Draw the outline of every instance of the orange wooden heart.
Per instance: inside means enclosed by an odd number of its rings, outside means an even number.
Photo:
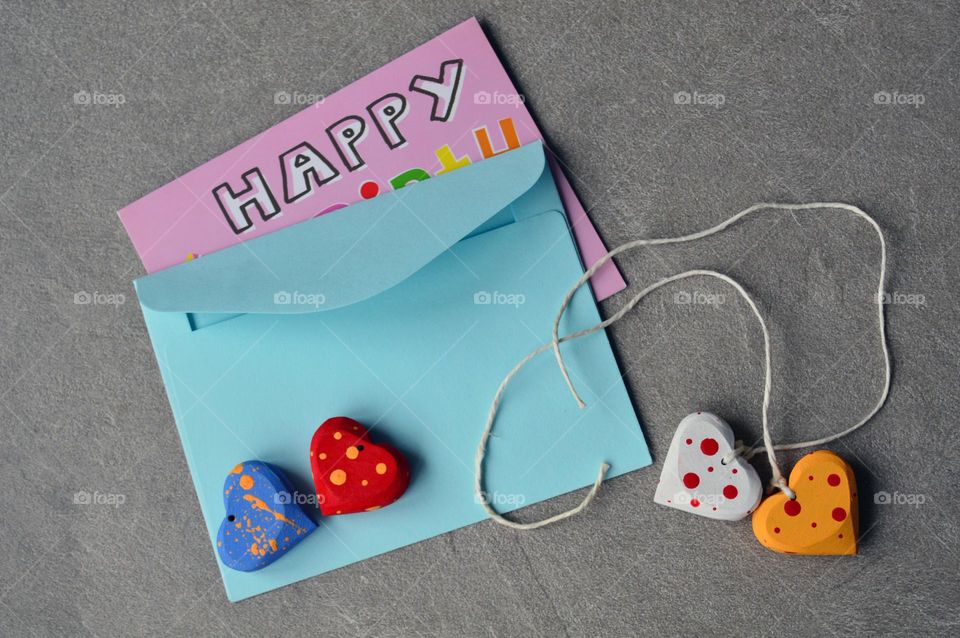
[[[763,501],[753,514],[752,521],[754,534],[763,546],[776,552],[811,555],[855,555],[857,550],[858,514],[856,481],[853,471],[841,457],[830,451],[819,450],[802,457],[791,471],[788,483],[798,498],[791,500],[781,491]]]

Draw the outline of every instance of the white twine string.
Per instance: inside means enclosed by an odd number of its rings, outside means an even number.
[[[481,504],[489,516],[502,525],[519,530],[530,530],[545,526],[577,514],[588,506],[595,496],[609,467],[606,462],[601,463],[598,475],[591,489],[578,506],[549,518],[530,523],[519,523],[505,518],[492,508],[483,490],[482,476],[484,459],[487,445],[501,400],[507,386],[514,376],[528,363],[537,356],[551,348],[553,344],[547,343],[537,348],[521,360],[507,375],[500,384],[493,400],[475,457],[475,483],[474,487],[476,500]],[[595,327],[562,337],[559,341],[567,341],[600,329]]]
[[[874,219],[858,207],[842,203],[816,202],[804,204],[758,203],[743,210],[716,226],[684,236],[668,238],[640,239],[622,245],[608,252],[591,266],[568,292],[554,321],[552,343],[540,346],[518,363],[503,380],[494,398],[477,452],[475,462],[475,491],[479,501],[489,516],[499,523],[514,529],[525,530],[535,529],[572,516],[586,508],[594,498],[609,467],[607,463],[602,463],[594,485],[579,505],[572,509],[534,523],[520,523],[504,518],[490,506],[482,491],[482,469],[487,444],[505,388],[524,365],[546,350],[552,348],[563,376],[580,409],[586,407],[573,384],[559,347],[561,343],[597,332],[618,321],[637,305],[642,298],[657,289],[672,282],[696,276],[711,276],[730,284],[745,300],[759,321],[764,336],[765,368],[762,413],[763,442],[772,471],[772,484],[792,499],[797,498],[787,484],[776,458],[775,450],[790,450],[826,444],[849,434],[861,427],[879,411],[888,396],[891,379],[890,355],[886,340],[884,313],[884,286],[886,274],[886,243],[881,229]],[[769,431],[768,414],[771,391],[770,341],[767,326],[754,301],[739,283],[724,274],[710,270],[691,270],[665,278],[640,291],[618,312],[595,326],[559,337],[559,324],[576,291],[586,283],[601,266],[617,255],[637,247],[693,241],[721,232],[745,216],[762,209],[774,209],[786,211],[801,211],[832,208],[849,211],[868,221],[877,233],[881,248],[880,271],[877,293],[877,308],[880,342],[884,357],[884,386],[876,405],[861,420],[839,433],[813,440],[787,444],[774,445]],[[760,448],[751,448],[738,442],[736,449],[721,460],[727,464],[740,454],[750,459]]]
[[[489,504],[482,491],[482,466],[485,455],[486,447],[501,400],[507,386],[514,376],[528,363],[537,356],[553,347],[553,343],[547,343],[532,351],[511,370],[501,383],[494,398],[475,458],[475,492],[478,500],[491,518],[508,527],[520,530],[532,530],[565,519],[578,513],[587,507],[594,498],[609,467],[607,463],[601,463],[600,470],[592,488],[578,506],[543,520],[531,523],[519,523],[505,518],[494,510]],[[638,293],[618,312],[603,322],[557,339],[561,343],[597,332],[621,319],[647,295],[663,286],[679,280],[697,276],[711,276],[729,283],[746,301],[759,321],[764,335],[765,365],[764,397],[763,414],[765,423],[769,401],[771,377],[769,334],[764,320],[752,298],[736,281],[725,275],[711,270],[691,270],[668,277],[649,286]],[[566,375],[566,369],[561,359],[561,367]]]

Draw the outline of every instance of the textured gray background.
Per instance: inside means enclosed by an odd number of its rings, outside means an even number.
[[[814,2],[475,3],[466,1],[374,3],[100,2],[76,3],[0,1],[0,295],[0,540],[0,635],[372,635],[955,634],[958,630],[957,480],[957,324],[960,55],[960,9],[954,2]],[[832,199],[860,204],[877,217],[891,242],[890,287],[908,301],[888,307],[895,380],[887,407],[864,430],[831,446],[853,464],[862,488],[862,548],[857,558],[785,558],[757,544],[746,521],[725,525],[657,507],[651,501],[662,458],[678,420],[698,407],[724,414],[745,439],[758,435],[761,339],[745,307],[718,284],[697,281],[653,297],[610,332],[657,464],[607,484],[593,508],[578,518],[535,533],[518,534],[485,522],[234,606],[226,602],[130,280],[143,271],[115,216],[115,210],[296,111],[296,106],[274,104],[274,92],[330,93],[475,13],[482,21],[610,246],[635,237],[679,234],[713,224],[754,201]],[[727,271],[756,293],[773,326],[775,353],[773,424],[780,440],[819,436],[849,425],[873,403],[880,385],[880,359],[870,301],[878,253],[876,239],[861,221],[835,214],[824,220],[787,216],[756,219],[694,247],[650,250],[620,260],[634,286],[695,265]],[[78,107],[71,97],[79,90],[123,93],[123,107]],[[720,306],[677,305],[673,295],[680,290],[728,294]],[[674,104],[678,91],[724,95],[723,108]],[[124,495],[121,507],[73,504],[79,491]],[[127,295],[122,306],[74,304],[77,292]],[[923,96],[922,106],[875,104],[878,91]],[[571,506],[579,493],[523,511],[524,519]],[[922,505],[873,505],[880,490],[924,501]],[[603,303],[607,315],[622,301]]]

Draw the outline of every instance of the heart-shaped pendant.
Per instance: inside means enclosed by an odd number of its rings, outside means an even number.
[[[680,423],[669,448],[654,499],[656,503],[709,518],[721,520],[740,520],[756,509],[762,495],[762,484],[756,472],[748,461],[738,455],[727,464],[722,459],[735,448],[735,437],[729,425],[715,414],[699,412],[686,416]]]
[[[796,500],[790,500],[782,491],[767,498],[754,513],[752,519],[754,534],[763,546],[774,551],[785,553],[813,555],[855,555],[857,550],[858,512],[856,480],[853,471],[841,457],[830,451],[818,450],[801,458],[790,473],[788,485],[796,493]]]
[[[313,436],[310,448],[312,472],[323,515],[335,515],[376,510],[392,503],[402,495],[409,484],[410,476],[408,464],[401,453],[388,445],[376,445],[369,440],[367,429],[355,420],[345,417],[336,417],[327,420],[318,428]]]
[[[292,499],[289,487],[280,474],[261,461],[251,460],[235,466],[225,480],[224,491],[225,516],[217,534],[217,549],[222,562],[232,569],[248,572],[261,569],[276,561],[312,532],[316,526]]]

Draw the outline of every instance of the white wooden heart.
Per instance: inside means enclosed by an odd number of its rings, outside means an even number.
[[[721,520],[739,520],[751,513],[758,505],[762,496],[762,484],[756,472],[749,462],[740,456],[725,464],[722,458],[735,448],[735,438],[730,425],[712,413],[697,412],[684,418],[679,425],[664,462],[660,480],[654,498],[656,503],[709,518]]]

